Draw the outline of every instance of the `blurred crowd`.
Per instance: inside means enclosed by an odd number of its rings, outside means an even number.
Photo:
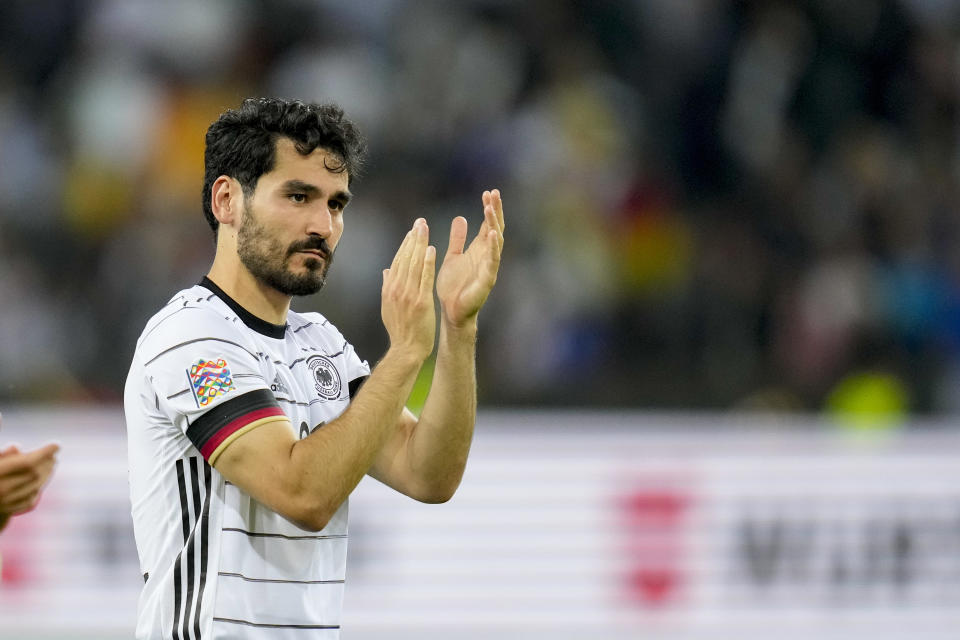
[[[249,94],[339,102],[364,130],[371,151],[325,291],[293,306],[323,312],[373,363],[387,346],[379,315],[379,276],[414,218],[426,216],[442,255],[450,218],[462,214],[478,225],[482,189],[500,187],[507,214],[507,242],[500,281],[481,317],[479,372],[482,404],[798,410],[876,410],[891,415],[960,411],[960,3],[944,0],[809,0],[797,2],[713,0],[442,0],[287,1],[13,0],[0,4],[0,402],[117,401],[143,323],[177,290],[196,283],[211,263],[214,241],[201,213],[203,135],[209,123]]]

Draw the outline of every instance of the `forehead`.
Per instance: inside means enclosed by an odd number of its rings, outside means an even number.
[[[318,148],[307,155],[302,155],[289,138],[282,137],[277,140],[274,166],[271,171],[261,176],[261,180],[265,178],[279,181],[298,180],[318,186],[328,186],[329,188],[346,191],[348,186],[349,178],[347,171],[331,171],[330,168],[339,169],[342,163],[336,155],[323,148]]]

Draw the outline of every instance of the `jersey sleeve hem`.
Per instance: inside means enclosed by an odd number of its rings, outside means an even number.
[[[365,383],[369,376],[370,375],[363,375],[351,380],[348,384],[348,389],[349,395],[351,399],[355,397],[361,386]]]
[[[262,418],[254,420],[243,425],[227,435],[207,453],[200,451],[211,465],[215,465],[216,461],[229,445],[242,435],[254,429],[272,422],[285,421],[289,420],[286,415],[269,415]],[[224,432],[229,431],[224,428]]]
[[[207,461],[212,465],[229,444],[241,435],[255,428],[271,422],[289,419],[276,402],[272,392],[266,389],[257,389],[240,395],[209,410],[193,422],[186,430],[186,435]]]

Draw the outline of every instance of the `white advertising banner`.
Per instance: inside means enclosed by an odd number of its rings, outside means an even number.
[[[455,498],[445,505],[421,505],[366,479],[351,497],[351,537],[343,638],[431,638],[688,638],[955,639],[960,628],[960,430],[926,425],[877,438],[855,438],[813,421],[722,415],[529,412],[482,412],[467,473]],[[54,439],[62,444],[57,471],[38,509],[14,520],[1,535],[0,638],[130,638],[141,580],[129,516],[125,436],[120,409],[29,410],[5,408],[0,443],[32,447]]]

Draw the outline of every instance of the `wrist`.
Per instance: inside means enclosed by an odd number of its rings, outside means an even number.
[[[442,327],[448,330],[463,333],[476,333],[478,325],[478,314],[475,313],[462,320],[455,320],[449,317],[445,311],[441,306],[441,311],[440,315]]]
[[[403,371],[407,371],[411,370],[415,372],[419,370],[423,363],[429,355],[429,353],[423,354],[417,349],[410,347],[405,347],[391,344],[381,360],[382,363],[387,363],[398,368]]]
[[[477,316],[475,315],[467,320],[459,323],[444,318],[441,324],[440,338],[442,342],[459,341],[475,343],[478,331]]]

